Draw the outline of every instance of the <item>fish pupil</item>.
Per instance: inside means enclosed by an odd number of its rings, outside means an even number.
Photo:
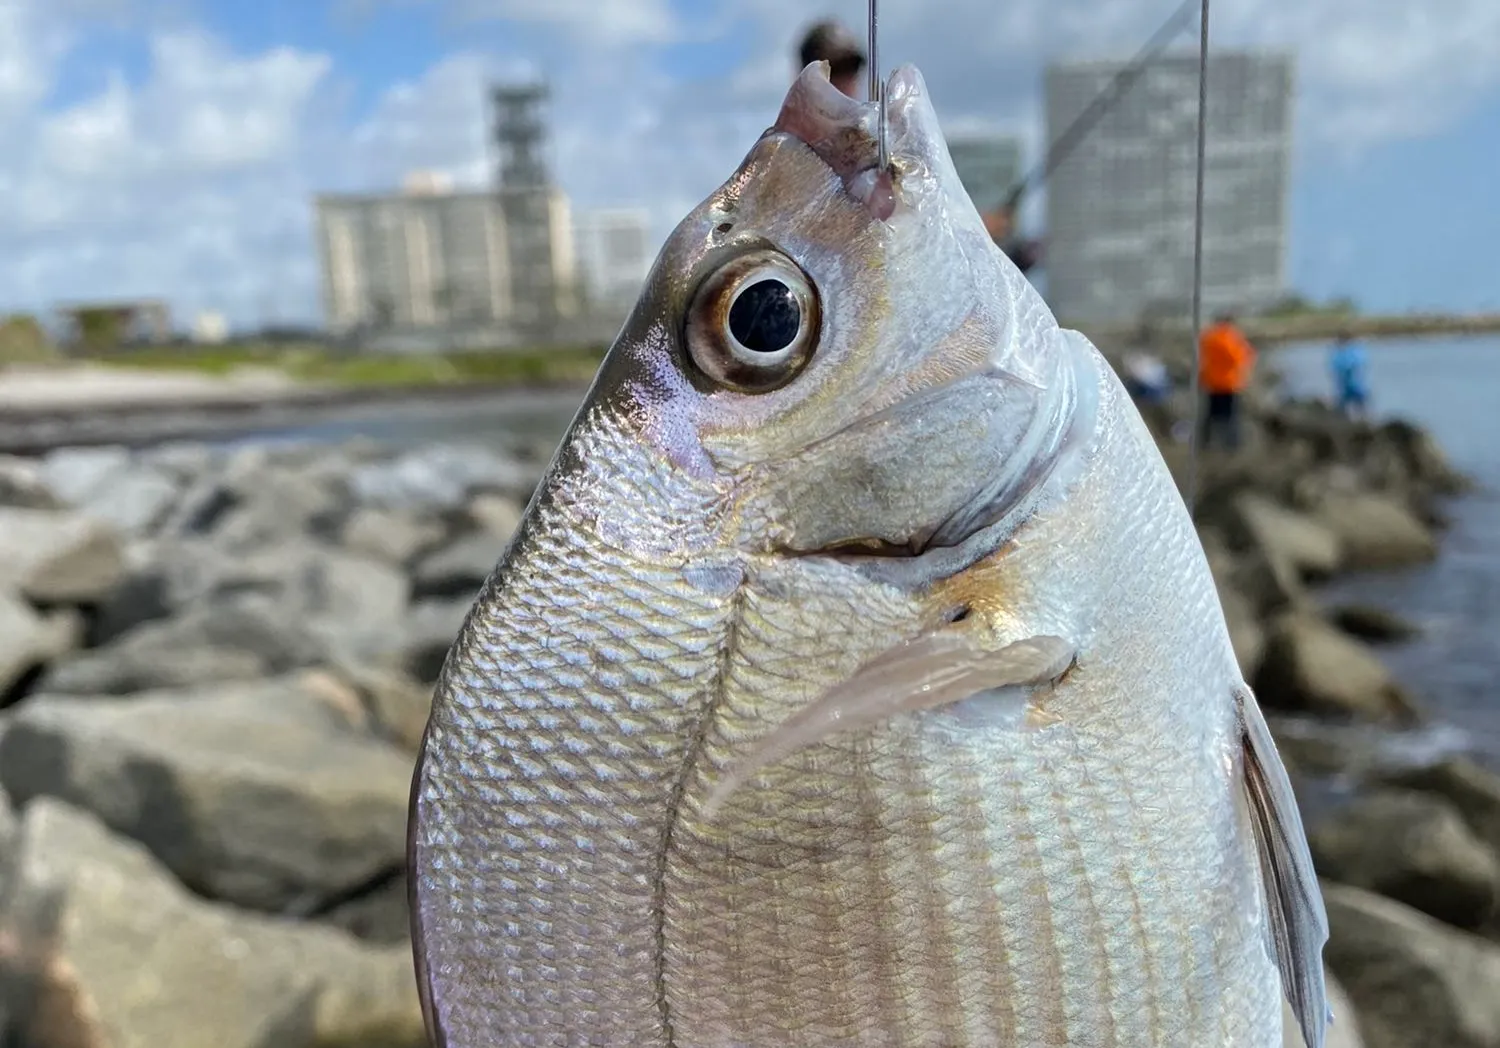
[[[801,306],[795,294],[782,280],[767,278],[758,281],[743,290],[731,306],[728,317],[729,332],[744,348],[757,353],[777,353],[787,348],[797,338],[801,325]]]

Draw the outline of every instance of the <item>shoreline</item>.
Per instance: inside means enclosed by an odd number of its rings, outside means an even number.
[[[140,449],[178,441],[219,441],[271,431],[292,430],[356,420],[372,411],[390,410],[419,412],[454,405],[572,397],[580,402],[589,385],[585,381],[559,380],[518,383],[459,383],[422,386],[322,387],[289,384],[281,388],[247,391],[221,387],[196,393],[144,396],[107,402],[57,397],[49,401],[39,397],[29,403],[6,403],[0,396],[0,454],[35,456],[63,448],[114,445]]]

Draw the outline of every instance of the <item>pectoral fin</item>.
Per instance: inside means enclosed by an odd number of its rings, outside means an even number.
[[[755,773],[805,747],[837,733],[869,727],[901,714],[949,706],[989,690],[1041,684],[1056,679],[1070,667],[1076,654],[1072,645],[1059,637],[1038,636],[993,649],[984,646],[982,637],[971,631],[947,630],[915,639],[877,656],[840,684],[772,730],[717,785],[705,802],[704,815],[709,817]]]
[[[1333,1019],[1326,1002],[1322,949],[1329,936],[1325,910],[1296,800],[1289,779],[1255,697],[1247,686],[1235,690],[1242,728],[1244,785],[1253,823],[1275,949],[1285,994],[1296,1014],[1307,1048],[1323,1048],[1326,1026]]]

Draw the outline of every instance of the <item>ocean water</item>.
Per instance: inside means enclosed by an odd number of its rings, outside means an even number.
[[[1417,623],[1424,632],[1415,640],[1381,650],[1381,656],[1400,681],[1412,690],[1443,727],[1458,729],[1466,743],[1486,763],[1500,769],[1500,337],[1367,342],[1373,410],[1377,417],[1403,417],[1423,426],[1433,434],[1454,465],[1475,480],[1479,489],[1447,504],[1453,527],[1443,537],[1436,562],[1403,572],[1362,575],[1341,580],[1323,591],[1328,600],[1355,600],[1390,607]],[[1266,354],[1293,395],[1327,395],[1331,392],[1326,345],[1297,345]]]

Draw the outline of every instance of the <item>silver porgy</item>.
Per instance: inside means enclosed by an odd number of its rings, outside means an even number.
[[[875,107],[839,95],[821,63],[807,68],[739,169],[674,231],[496,571],[481,593],[441,674],[413,788],[410,880],[420,993],[439,1048],[523,1045],[736,1046],[935,1045],[1280,1048],[1285,999],[1312,1048],[1323,1044],[1325,916],[1287,776],[1234,656],[1207,563],[1175,484],[1122,386],[1086,339],[1063,328],[989,237],[956,177],[919,73],[903,67],[887,82],[890,169],[876,170]]]

